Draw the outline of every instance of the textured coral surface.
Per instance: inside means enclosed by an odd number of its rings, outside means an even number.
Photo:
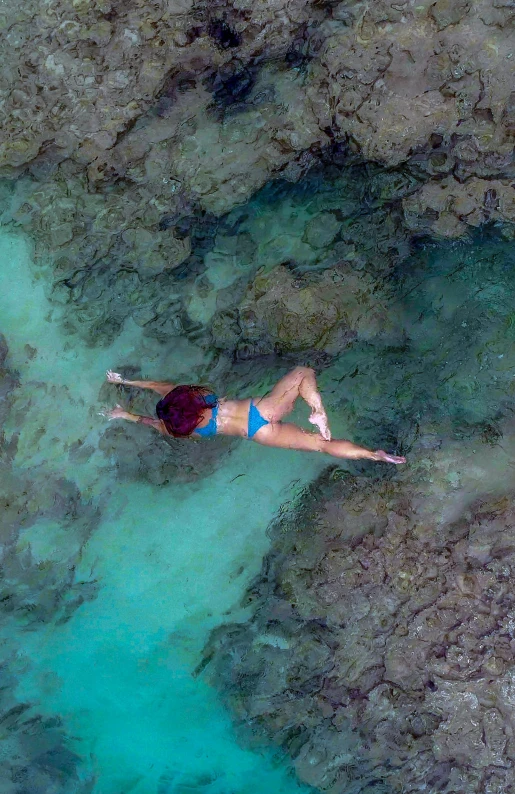
[[[249,623],[220,629],[209,650],[214,656],[215,675],[243,727],[288,750],[300,779],[326,792],[396,791],[401,792],[512,792],[515,749],[513,742],[514,634],[515,521],[512,492],[494,478],[502,472],[506,454],[513,455],[514,435],[504,436],[503,449],[483,451],[486,443],[479,438],[464,447],[449,441],[438,451],[441,439],[431,433],[413,449],[411,467],[393,480],[349,475],[334,467],[308,491],[296,508],[273,528],[273,549],[250,593],[256,614]]]
[[[366,159],[396,168],[408,162],[417,167],[422,183],[430,179],[441,188],[436,194],[423,191],[404,207],[412,229],[454,237],[490,219],[513,223],[514,58],[512,32],[514,9],[504,0],[398,2],[262,2],[194,3],[190,0],[118,3],[111,0],[47,3],[33,1],[1,8],[0,24],[3,28],[1,165],[6,176],[29,173],[41,187],[30,202],[35,226],[46,223],[48,245],[82,248],[81,233],[95,231],[87,254],[89,261],[103,257],[115,244],[123,257],[144,259],[149,273],[180,265],[189,255],[189,237],[175,228],[177,221],[195,207],[220,215],[246,200],[273,176],[298,181],[328,147],[347,146]],[[48,193],[54,196],[60,212],[48,219]],[[167,234],[157,226],[164,215],[168,218]],[[118,240],[112,225],[121,224]]]

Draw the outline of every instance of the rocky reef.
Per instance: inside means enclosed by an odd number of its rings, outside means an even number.
[[[79,217],[68,190],[82,190],[81,180],[46,183],[37,187],[20,179],[15,188],[4,183],[5,218],[11,218],[32,237],[39,269],[43,274],[49,298],[58,306],[68,333],[78,333],[90,343],[109,345],[129,318],[153,341],[187,338],[207,354],[215,347],[235,359],[287,350],[288,342],[280,339],[267,307],[260,334],[251,327],[253,321],[245,316],[245,308],[261,288],[273,268],[277,274],[291,271],[293,281],[275,276],[275,305],[283,304],[290,317],[302,306],[286,308],[295,283],[303,276],[305,305],[324,292],[328,327],[344,327],[349,338],[356,336],[355,317],[346,324],[342,314],[357,312],[350,307],[353,292],[363,296],[382,289],[380,282],[410,250],[410,233],[404,226],[399,201],[417,187],[418,179],[408,170],[390,177],[381,169],[347,157],[340,162],[330,152],[298,185],[282,180],[265,187],[251,201],[220,218],[196,212],[174,220],[145,206],[144,213],[153,212],[151,231],[141,232],[138,196],[116,190],[109,193],[110,210],[103,212],[96,193],[81,204]],[[297,348],[320,348],[320,334],[314,329]],[[175,233],[186,246],[176,264],[172,263]],[[52,240],[60,218],[68,228],[66,239]],[[349,282],[344,299],[333,286]]]
[[[332,466],[271,529],[272,549],[246,599],[254,614],[247,623],[228,625],[215,632],[205,654],[209,672],[234,712],[238,726],[250,742],[267,743],[287,751],[301,780],[325,792],[480,792],[512,792],[515,749],[513,742],[514,632],[515,521],[512,492],[497,478],[514,449],[513,428],[507,429],[502,449],[489,447],[483,437],[461,445],[434,428],[423,435],[413,449],[410,468],[391,476],[354,474]]]
[[[61,2],[51,8],[35,1],[3,9],[2,124],[0,157],[6,182],[2,193],[3,220],[27,231],[35,242],[38,261],[54,270],[53,298],[69,306],[70,329],[87,328],[91,338],[112,339],[128,316],[158,339],[183,334],[209,342],[209,322],[217,292],[238,286],[237,301],[260,266],[276,267],[286,260],[318,260],[338,233],[338,217],[327,213],[346,209],[345,197],[311,221],[301,242],[284,238],[256,257],[256,239],[235,208],[245,204],[263,185],[277,178],[295,183],[325,163],[348,163],[351,156],[382,167],[371,194],[359,197],[362,209],[387,205],[398,214],[397,238],[428,234],[455,238],[484,223],[496,223],[511,237],[513,219],[513,63],[511,43],[513,8],[502,0],[449,3],[335,2],[222,3],[160,2]],[[214,263],[219,276],[215,284],[203,275]],[[350,249],[333,252],[345,261]]]
[[[93,246],[100,257],[117,242],[129,260],[143,256],[151,270],[177,266],[188,257],[189,240],[169,230],[184,214],[191,215],[195,206],[219,216],[250,198],[264,183],[279,176],[296,181],[317,163],[324,148],[343,146],[391,169],[410,162],[420,170],[423,181],[442,183],[442,202],[423,194],[405,208],[413,227],[453,237],[488,219],[513,223],[514,56],[512,45],[513,7],[505,0],[424,0],[418,4],[388,0],[301,3],[297,0],[271,2],[157,2],[100,0],[47,5],[33,1],[2,9],[3,48],[2,67],[3,126],[0,153],[3,174],[9,177],[25,174],[54,192],[62,215],[52,219],[52,243],[63,246],[88,226],[88,215],[98,217],[97,233],[104,246]],[[171,221],[166,235],[155,226],[165,214]],[[36,215],[47,214],[47,201],[36,208]]]
[[[208,652],[211,674],[253,742],[270,742],[291,754],[299,778],[322,791],[510,794],[513,789],[513,582],[515,567],[511,489],[504,485],[514,435],[506,420],[514,396],[515,266],[509,244],[515,234],[515,9],[512,0],[128,0],[29,0],[0,7],[0,221],[33,242],[36,274],[70,339],[101,347],[132,325],[152,363],[166,344],[193,363],[183,370],[235,393],[252,393],[295,362],[324,367],[324,394],[364,443],[400,446],[411,453],[410,469],[391,479],[333,467],[310,489],[296,509],[273,528],[273,549],[250,596],[258,609],[248,623],[221,629]],[[0,424],[10,416],[22,430],[0,437],[2,528],[0,622],[7,637],[62,623],[97,590],[95,581],[76,582],[75,566],[99,516],[73,479],[14,461],[18,445],[39,441],[23,435],[24,412],[31,398],[21,396],[0,336]],[[19,646],[6,639],[0,705],[8,746],[8,792],[86,791],[61,727],[13,698]],[[231,453],[234,442],[219,438],[204,447],[151,437],[146,429],[110,425],[99,439],[63,443],[65,465],[80,465],[100,448],[102,464],[121,477],[160,485],[200,482]],[[118,390],[126,404],[151,412],[130,390]],[[112,400],[113,390],[102,388],[98,401]],[[127,374],[133,361],[116,363]]]
[[[62,306],[65,327],[92,342],[109,344],[129,319],[159,342],[185,336],[209,355],[213,347],[231,361],[278,353],[313,354],[325,361],[361,332],[338,296],[328,300],[328,283],[349,283],[347,293],[370,294],[371,278],[382,279],[409,250],[410,240],[428,235],[454,239],[485,224],[495,224],[509,240],[514,229],[512,51],[513,8],[503,0],[460,2],[290,2],[157,2],[100,0],[47,5],[33,0],[21,8],[11,5],[1,11],[3,57],[0,84],[3,117],[0,135],[1,221],[29,234],[52,301]],[[320,295],[325,319],[313,316],[299,338],[296,305],[308,311]],[[274,285],[274,305],[255,297],[268,281]]]

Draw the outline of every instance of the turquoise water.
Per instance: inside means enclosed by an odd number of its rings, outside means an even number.
[[[82,548],[74,579],[78,582],[95,581],[97,597],[79,607],[64,625],[49,624],[28,632],[10,624],[3,627],[4,646],[16,648],[19,677],[15,698],[32,704],[32,712],[62,718],[68,746],[80,756],[79,781],[94,780],[94,791],[109,794],[117,792],[291,792],[300,789],[285,768],[266,756],[239,746],[227,714],[213,690],[193,674],[209,631],[234,609],[251,578],[257,573],[268,541],[264,530],[281,503],[321,468],[322,460],[273,451],[266,455],[257,445],[241,444],[214,474],[195,486],[182,485],[160,489],[143,483],[121,482],[96,450],[85,464],[70,468],[68,449],[79,439],[95,451],[103,425],[98,395],[105,370],[138,351],[148,371],[173,365],[165,358],[151,357],[138,327],[129,326],[110,348],[85,348],[79,341],[62,335],[55,309],[48,303],[30,259],[30,249],[23,239],[3,234],[0,251],[0,314],[10,349],[9,363],[21,377],[7,433],[22,432],[14,471],[37,465],[40,479],[57,473],[74,479],[87,502],[100,510],[99,526]],[[54,560],[74,550],[68,547],[78,542],[58,522],[42,519],[22,532],[17,546],[20,555],[29,548],[36,561]],[[29,359],[27,344],[38,351]],[[34,445],[34,430],[43,431]]]
[[[1,622],[0,635],[9,669],[16,678],[11,705],[27,703],[23,719],[60,720],[46,723],[41,736],[58,729],[60,753],[43,764],[53,782],[33,791],[158,794],[242,794],[304,791],[291,774],[285,759],[242,742],[219,696],[196,671],[211,631],[225,621],[244,620],[249,614],[239,605],[269,546],[266,530],[271,520],[331,460],[241,442],[223,453],[215,470],[191,482],[171,482],[162,487],[124,475],[116,455],[101,451],[106,422],[97,412],[120,399],[113,387],[103,386],[105,369],[139,365],[142,376],[196,381],[210,370],[211,358],[189,338],[176,336],[169,344],[153,339],[129,318],[113,342],[85,340],[62,322],[66,310],[48,300],[50,270],[33,262],[29,240],[5,228],[0,239],[0,328],[9,345],[8,367],[19,376],[6,425],[6,457],[19,505],[28,504],[32,518],[24,521],[9,553],[19,564],[18,579],[27,583],[20,607]],[[491,444],[498,442],[502,418],[509,414],[515,383],[513,251],[508,243],[485,235],[473,244],[421,245],[405,262],[385,273],[382,287],[389,295],[389,333],[384,337],[360,339],[327,364],[320,379],[331,413],[333,434],[408,453],[417,434],[437,429],[455,441],[480,426]],[[322,255],[317,259],[299,239],[312,216],[313,184],[309,191],[293,186],[286,195],[266,190],[250,213],[249,229],[264,238],[253,267],[294,254],[305,270],[321,268]],[[228,263],[213,255],[209,265],[222,287],[231,285]],[[16,722],[20,745],[36,767],[40,746],[26,748],[26,730]],[[192,310],[203,322],[214,307],[195,296]],[[329,184],[319,186],[322,211],[335,200]],[[279,238],[270,235],[272,220],[292,233]],[[37,599],[48,590],[54,599],[44,612]],[[7,451],[17,438],[17,453]],[[380,256],[390,262],[386,247]]]

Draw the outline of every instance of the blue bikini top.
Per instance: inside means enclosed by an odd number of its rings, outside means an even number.
[[[194,432],[200,436],[207,437],[216,435],[217,431],[216,419],[217,417],[219,405],[217,404],[218,398],[215,394],[209,394],[205,396],[205,401],[208,406],[213,405],[211,418],[208,423],[208,424],[202,427],[197,427]]]

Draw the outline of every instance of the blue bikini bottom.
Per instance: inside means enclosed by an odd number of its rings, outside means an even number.
[[[207,425],[203,427],[196,427],[195,434],[205,437],[214,436],[217,432],[217,427],[216,422],[218,411],[217,397],[213,394],[208,394],[205,398],[207,405],[214,404],[212,411],[212,415]],[[249,408],[248,419],[248,438],[252,439],[259,429],[268,424],[269,420],[265,420],[251,399]]]
[[[263,417],[256,406],[251,400],[249,408],[248,421],[248,438],[251,439],[261,428],[270,422]]]

